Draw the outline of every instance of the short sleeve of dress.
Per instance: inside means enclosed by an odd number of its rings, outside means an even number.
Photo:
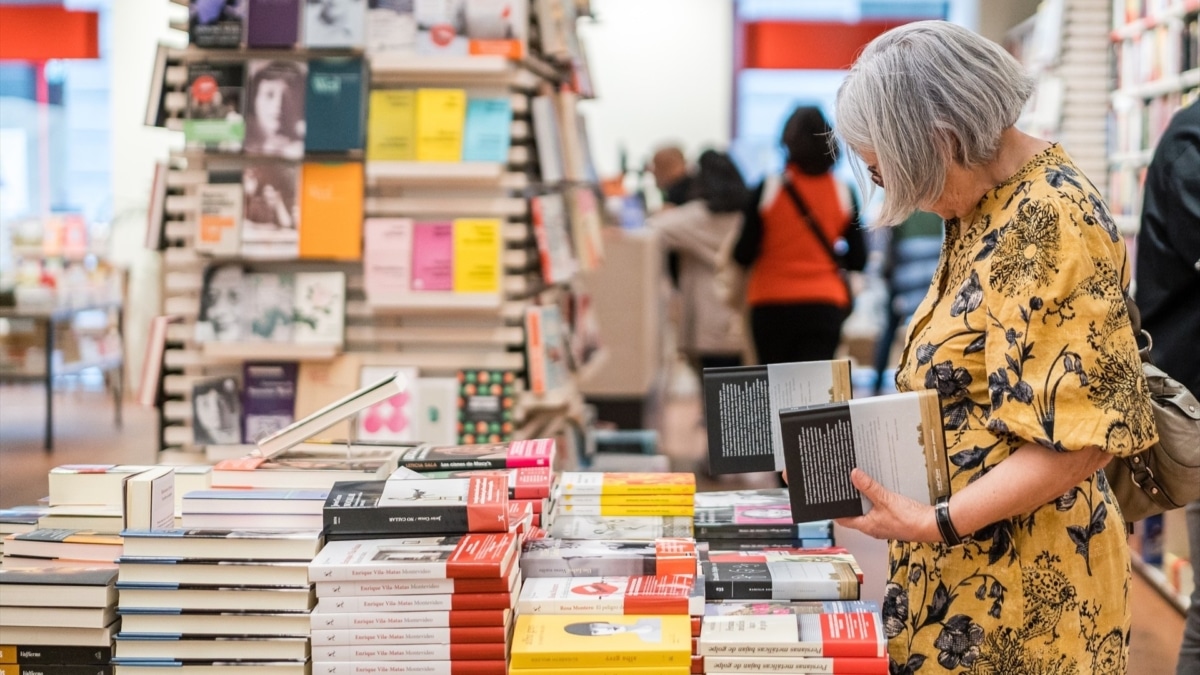
[[[1002,217],[1009,219],[985,246],[976,269],[988,312],[984,351],[991,408],[988,430],[1065,452],[1097,447],[1120,457],[1143,450],[1157,439],[1153,418],[1123,295],[1124,250],[1103,241],[1108,235],[1069,200],[1027,198]]]

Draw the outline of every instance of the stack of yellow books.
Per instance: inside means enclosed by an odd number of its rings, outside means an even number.
[[[696,478],[693,473],[626,473],[564,472],[552,497],[553,503],[548,529],[551,536],[566,539],[653,539],[659,537],[692,537]]]

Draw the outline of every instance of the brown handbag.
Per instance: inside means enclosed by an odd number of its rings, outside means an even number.
[[[1172,378],[1152,363],[1150,356],[1152,338],[1140,327],[1140,315],[1132,299],[1125,295],[1135,336],[1145,336],[1146,346],[1138,349],[1144,374],[1150,390],[1151,402],[1159,436],[1159,443],[1139,453],[1110,461],[1105,470],[1108,482],[1126,521],[1133,522],[1200,500],[1200,402],[1185,386]]]

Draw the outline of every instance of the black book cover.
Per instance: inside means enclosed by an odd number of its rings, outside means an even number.
[[[775,459],[773,448],[768,372],[764,365],[750,367],[706,369],[702,377],[706,424],[708,437],[709,471],[714,475],[737,473],[775,471]]]
[[[101,647],[69,646],[39,646],[0,646],[0,652],[14,648],[16,660],[22,667],[45,664],[61,664],[68,663],[72,664],[104,666],[108,664],[112,657],[112,645]]]
[[[849,405],[845,402],[781,411],[780,416],[785,460],[789,478],[788,488],[793,518],[799,522],[857,516],[863,515],[862,496],[851,483],[850,474],[858,464],[855,453],[853,430]]]
[[[400,534],[453,534],[470,532],[466,504],[451,504],[384,506],[378,504],[382,496],[387,481],[353,481],[334,483],[323,509],[323,520],[327,536],[352,533],[361,534],[377,533]]]
[[[773,577],[767,563],[752,562],[723,565],[706,562],[702,564],[705,586],[705,596],[707,600],[773,600]]]
[[[0,569],[0,584],[40,585],[45,586],[106,586],[113,583],[117,575],[117,569],[110,567],[84,568],[69,568],[47,567],[45,568],[12,568]]]

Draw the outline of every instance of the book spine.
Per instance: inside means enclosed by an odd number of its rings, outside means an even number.
[[[362,613],[385,612],[434,611],[477,610],[509,609],[512,604],[512,595],[507,593],[474,594],[416,595],[333,597],[320,598],[317,605],[318,611],[332,613],[343,613],[358,612]]]
[[[429,675],[506,675],[506,663],[502,660],[496,661],[467,661],[463,662],[437,661],[408,662],[402,661],[333,662],[321,663],[321,675],[408,675],[412,674]]]
[[[769,600],[776,599],[772,587],[771,580],[761,581],[731,581],[706,578],[705,583],[705,597],[709,600]]]
[[[607,495],[586,495],[562,494],[557,496],[556,502],[563,505],[588,506],[608,506],[612,505],[625,506],[694,506],[694,494],[653,494],[649,495],[629,494]]]
[[[508,610],[470,610],[462,611],[397,612],[383,613],[331,613],[315,612],[310,615],[311,630],[351,630],[384,629],[484,627],[504,626],[507,622]]]
[[[595,669],[610,668],[615,664],[606,661],[615,655],[605,652],[585,653],[581,652],[563,653],[527,653],[514,650],[511,656],[510,663],[513,668],[534,668],[569,667]],[[690,665],[691,655],[683,652],[666,650],[657,652],[651,651],[641,651],[618,654],[620,667],[641,667],[686,666]]]
[[[374,630],[314,630],[311,634],[313,651],[328,646],[342,646],[366,644],[382,645],[429,644],[446,644],[471,643],[475,644],[504,643],[507,635],[507,628],[503,626],[487,627],[406,629],[390,630],[386,629]]]
[[[6,670],[11,669],[19,675],[112,675],[112,666],[106,665],[30,664],[21,663],[4,666]]]
[[[316,582],[316,592],[318,597],[383,596],[394,596],[413,595],[417,596],[459,593],[503,593],[508,591],[511,586],[511,579],[431,579],[406,582],[385,580],[352,582],[320,581]]]
[[[765,657],[702,657],[702,672],[721,673],[792,673],[808,675],[819,674],[837,675],[841,674],[854,675],[888,675],[888,658],[836,658],[808,657],[789,659]]]
[[[407,534],[441,533],[450,534],[464,534],[470,532],[467,507],[447,505],[438,507],[428,506],[406,506],[400,507],[376,506],[324,508],[323,520],[326,531],[330,533],[377,533],[403,531]]]
[[[494,459],[457,459],[407,460],[401,459],[398,465],[418,472],[439,471],[486,470],[501,470],[514,467],[510,465],[506,459],[502,458]]]
[[[581,557],[572,559],[550,558],[543,559],[533,558],[523,558],[520,563],[523,576],[527,578],[606,576],[635,576],[656,574],[655,558],[640,558],[608,559],[603,558]]]
[[[635,505],[615,505],[559,504],[556,509],[557,513],[564,515],[606,516],[692,516],[694,511],[693,506]]]
[[[705,525],[697,524],[695,528],[696,539],[735,539],[746,538],[792,540],[810,538],[830,538],[828,525],[822,528],[807,526],[802,528],[794,525],[763,525],[741,524]]]
[[[0,663],[20,663],[24,665],[53,664],[59,664],[70,663],[74,664],[107,665],[112,657],[112,646],[98,647],[72,646],[0,646]],[[5,660],[10,653],[14,656],[9,662]]]
[[[503,660],[506,655],[506,645],[502,642],[487,644],[438,644],[346,646],[324,647],[312,650],[312,659],[315,663],[398,661],[432,661],[453,660],[476,661]]]

